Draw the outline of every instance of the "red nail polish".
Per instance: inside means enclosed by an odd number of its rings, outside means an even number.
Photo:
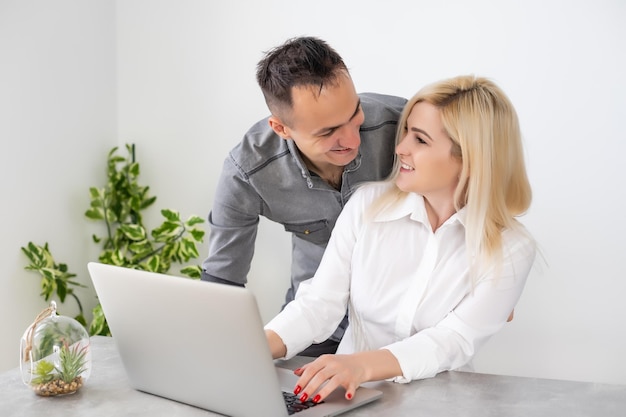
[[[312,401],[315,403],[317,403],[321,400],[321,396],[319,394],[315,396]]]
[[[307,398],[308,400],[308,395],[309,394],[305,393],[300,397],[300,401],[302,402],[306,402]]]
[[[350,393],[349,392],[346,396],[348,400],[351,400],[352,398],[352,394]]]
[[[293,371],[295,373],[293,374],[298,374],[302,372],[302,368],[298,368]]]
[[[301,392],[302,388],[301,386],[297,385],[294,390],[294,395],[298,395]]]

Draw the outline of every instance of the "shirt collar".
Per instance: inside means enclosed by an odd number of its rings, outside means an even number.
[[[408,216],[412,220],[420,222],[424,224],[429,224],[423,196],[415,193],[406,193],[401,196],[399,201],[383,210],[374,217],[374,222],[384,222],[397,220]],[[457,222],[464,226],[467,214],[466,206],[449,218],[444,224],[452,224]]]
[[[300,155],[300,153],[298,149],[293,140],[289,140],[281,139],[286,141],[287,145],[287,146],[303,176],[305,179],[308,173],[308,170],[305,164]]]

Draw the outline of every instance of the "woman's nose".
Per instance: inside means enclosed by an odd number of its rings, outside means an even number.
[[[406,136],[405,136],[401,138],[396,146],[395,151],[395,153],[399,155],[404,154],[406,154],[405,143]]]

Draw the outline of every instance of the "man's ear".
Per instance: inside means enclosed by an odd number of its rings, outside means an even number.
[[[277,117],[272,115],[269,118],[268,122],[273,131],[282,138],[286,140],[290,139],[289,128]]]

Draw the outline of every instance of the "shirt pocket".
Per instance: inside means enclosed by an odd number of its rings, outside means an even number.
[[[286,231],[294,234],[299,238],[315,244],[326,244],[330,237],[331,231],[327,220],[319,220],[314,222],[300,223],[296,224],[292,223],[285,223],[283,224]]]

